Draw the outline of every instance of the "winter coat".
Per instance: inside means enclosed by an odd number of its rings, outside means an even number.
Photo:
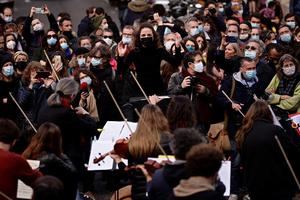
[[[278,107],[282,109],[293,113],[296,112],[300,112],[300,78],[298,78],[299,80],[293,93],[293,96],[290,98],[283,100],[279,99],[281,95],[274,93],[272,93],[269,99],[269,103]],[[274,77],[267,88],[266,91],[272,90],[276,91],[277,87],[279,86],[280,80],[278,76],[276,74]]]
[[[268,121],[264,120],[256,120],[246,136],[241,149],[241,159],[244,172],[246,185],[250,194],[251,199],[268,199],[289,200],[296,191],[297,189],[290,171],[286,162],[274,137],[277,135],[281,143],[299,179],[299,161],[300,151],[291,142],[284,130]]]

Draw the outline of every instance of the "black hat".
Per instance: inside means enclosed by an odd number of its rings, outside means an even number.
[[[78,47],[80,48],[77,48],[74,52],[76,56],[84,54],[89,53],[89,50],[88,49],[83,47]]]
[[[8,62],[12,62],[13,64],[13,58],[11,54],[4,52],[0,52],[0,67],[2,70],[3,65]]]

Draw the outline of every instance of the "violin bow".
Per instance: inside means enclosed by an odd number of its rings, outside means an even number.
[[[139,82],[131,70],[130,73],[138,86],[141,91],[148,102],[150,104],[151,103],[148,97],[142,87]]]
[[[12,99],[22,114],[28,122],[36,134],[37,132],[37,131],[33,124],[32,123],[29,119],[25,112],[23,110],[14,97],[10,91],[9,94]]]
[[[122,111],[117,102],[110,89],[106,82],[107,81],[103,81],[103,82],[111,97],[119,112],[126,125],[131,133],[132,135],[133,133],[133,132],[128,123],[126,118],[125,117],[125,116]]]
[[[47,59],[48,63],[49,63],[52,70],[58,82],[60,80],[55,70],[49,57],[45,49],[44,51],[43,51]]]
[[[223,95],[233,104],[234,103],[228,95],[226,94],[224,90],[222,90]],[[244,113],[239,109],[238,108],[238,112],[244,117],[245,117]]]
[[[288,166],[290,171],[291,172],[294,179],[299,190],[300,190],[300,187],[299,180],[298,180],[296,175],[290,162],[281,143],[277,135],[274,136],[281,151]]]
[[[146,123],[137,109],[136,108],[134,109],[139,118],[140,118],[141,122],[143,122],[146,127],[150,132],[151,130],[150,128]],[[169,162],[170,160],[168,156],[162,147],[160,143],[156,140],[157,141],[155,141],[158,146],[160,150],[167,159]]]
[[[14,200],[8,196],[1,191],[0,192],[0,196],[1,196],[8,200]]]

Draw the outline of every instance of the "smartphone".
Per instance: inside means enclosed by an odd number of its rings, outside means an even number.
[[[237,43],[237,38],[232,36],[226,36],[226,42],[231,43]]]
[[[37,71],[36,79],[37,77],[37,79],[41,78],[45,78],[44,79],[49,77],[51,74],[49,71]]]
[[[44,8],[36,8],[36,9],[35,13],[38,14],[44,14]]]

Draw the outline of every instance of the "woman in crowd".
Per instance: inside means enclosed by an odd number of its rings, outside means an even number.
[[[192,37],[187,37],[182,41],[183,43],[183,47],[184,45],[185,52],[194,52],[198,50],[199,50],[199,48],[198,44],[194,38]]]
[[[29,145],[23,153],[23,157],[27,159],[39,160],[40,162],[39,170],[45,175],[49,175],[54,176],[58,178],[63,182],[65,191],[64,196],[66,200],[74,200],[76,195],[77,183],[76,170],[71,161],[63,152],[62,147],[62,142],[61,133],[59,127],[52,123],[46,122],[40,126],[37,133],[33,137]]]
[[[288,156],[297,175],[299,175],[299,156],[300,151],[291,142],[282,128],[273,124],[273,117],[269,108],[265,102],[259,100],[253,103],[244,118],[241,127],[237,133],[236,137],[238,145],[240,149],[242,165],[245,176],[245,182],[249,192],[251,199],[255,200],[266,199],[291,200],[297,189],[290,171],[275,138],[277,136]]]
[[[5,34],[4,37],[4,50],[5,50],[9,53],[13,55],[14,53],[18,51],[17,44],[17,40],[14,34],[10,33],[9,34]]]
[[[286,119],[288,114],[295,113],[300,111],[300,69],[299,62],[295,58],[288,54],[285,54],[280,58],[279,63],[279,67],[276,74],[265,91],[270,94],[269,98],[269,102],[272,106],[276,115],[282,118]]]
[[[70,61],[73,55],[73,49],[70,47],[69,40],[65,35],[59,35],[58,40],[58,42],[60,46],[60,50],[64,53],[64,57],[69,61]]]
[[[143,108],[141,112],[141,116],[138,122],[137,128],[130,138],[128,142],[128,153],[127,157],[128,161],[128,166],[133,167],[137,165],[142,164],[150,157],[156,157],[160,154],[163,154],[160,149],[159,144],[167,154],[170,153],[169,144],[170,138],[168,122],[164,115],[158,106],[150,104],[146,104]],[[132,183],[131,196],[133,200],[140,200],[147,199],[146,194],[146,180],[141,170],[139,169],[134,169],[130,171],[130,178]],[[112,153],[111,157],[118,163],[119,169],[124,169],[126,166],[121,160],[120,156]]]

